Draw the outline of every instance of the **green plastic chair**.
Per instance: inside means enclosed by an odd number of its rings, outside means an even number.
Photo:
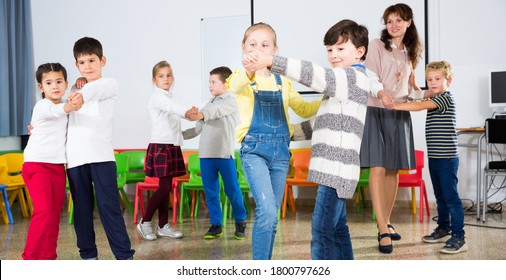
[[[138,182],[143,182],[145,179],[144,166],[144,162],[146,155],[146,150],[129,150],[127,151],[123,151],[118,154],[126,155],[129,157],[128,162],[128,170],[126,174],[126,184],[135,184]]]
[[[115,154],[115,158],[117,170],[117,178],[118,190],[121,196],[121,198],[125,206],[132,216],[134,215],[134,210],[132,205],[128,198],[128,197],[124,189],[126,185],[127,180],[128,164],[129,158],[127,155],[119,154]],[[74,208],[73,204],[72,197],[69,197],[69,214],[68,223],[69,225],[73,224],[74,220]],[[67,190],[71,190],[70,189],[67,177]]]
[[[357,185],[355,201],[356,201],[356,210],[358,214],[360,211],[361,204],[362,204],[362,207],[366,208],[365,193],[365,188],[370,185],[369,184],[369,177],[370,169],[368,168],[361,168],[360,176]],[[376,220],[374,209],[372,209],[372,220]],[[363,202],[361,203],[360,203],[361,200]]]
[[[238,175],[238,180],[241,191],[243,194],[247,215],[251,215],[251,206],[249,196],[249,192],[251,192],[251,190],[248,183],[242,166],[242,162],[240,156],[240,151],[236,150],[235,151],[235,155],[234,153],[235,159],[236,167]],[[229,212],[229,218],[232,218],[232,212],[230,207],[230,212],[227,207],[224,211],[226,214],[228,210]],[[282,219],[281,218],[281,209],[282,208],[278,209],[278,220]],[[227,204],[224,205],[228,205],[228,199],[225,195],[224,198],[226,200]],[[224,225],[226,221],[225,218],[223,223]],[[224,218],[225,217],[227,216],[224,214]]]
[[[240,189],[243,195],[244,204],[246,209],[247,215],[250,215],[251,211],[251,208],[249,199],[249,195],[250,189],[247,181],[242,167],[242,163],[239,155],[239,151],[235,150],[235,164],[237,172],[238,181]],[[223,193],[224,206],[223,207],[223,224],[226,224],[227,218],[232,218],[233,212],[228,197]]]
[[[189,177],[188,182],[181,182],[179,213],[179,223],[183,223],[183,208],[186,207],[186,211],[190,217],[190,204],[194,203],[195,205],[191,208],[194,209],[194,217],[197,217],[198,213],[200,193],[204,190],[201,174],[200,176],[200,162],[198,154],[190,154],[188,158],[188,167]],[[194,202],[192,202],[191,195],[190,191],[196,191],[196,198]]]
[[[115,157],[117,169],[117,177],[118,189],[122,198],[123,202],[130,213],[133,216],[134,213],[132,205],[126,193],[124,188],[127,184],[127,175],[129,168],[129,156],[124,154],[115,154]]]

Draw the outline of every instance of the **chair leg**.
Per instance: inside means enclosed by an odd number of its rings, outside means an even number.
[[[17,196],[21,208],[22,214],[22,215],[24,218],[28,218],[29,217],[28,213],[28,209],[26,204],[26,200],[24,194],[24,192],[22,188],[20,188],[13,191],[12,192],[10,197],[9,198],[9,204],[12,205],[13,205],[14,200],[16,197]]]
[[[70,211],[68,219],[68,224],[71,225],[74,223],[74,208],[73,201],[71,201],[70,204]]]
[[[360,189],[360,196],[362,200],[362,205],[365,209],[367,205],[366,206],[365,195],[365,187],[361,186]]]
[[[229,214],[229,211],[230,213],[233,211],[230,211],[231,209],[231,205],[229,210],[229,201],[227,196],[224,197],[224,198],[222,214],[222,226],[226,226],[227,219]]]
[[[427,213],[427,217],[430,217],[430,212],[428,203],[428,199],[424,182],[423,181],[420,185],[420,222],[423,222],[424,214],[423,208],[425,207]]]
[[[359,192],[358,194],[356,191],[355,196],[356,212],[359,213],[360,211],[360,199]]]
[[[416,215],[416,197],[415,188],[413,187],[411,187],[411,193],[412,199],[411,203],[413,215],[417,216]]]
[[[183,199],[184,193],[184,188],[181,184],[181,187],[179,191],[180,192],[179,207],[179,222],[180,224],[183,223],[183,211],[184,197]]]
[[[123,199],[123,201],[130,214],[133,215],[133,208],[124,189],[124,187],[122,187],[118,189]]]
[[[139,187],[140,186],[136,186],[136,191],[134,205],[134,210],[133,219],[134,224],[137,224],[138,217],[139,203],[139,192],[142,192]]]
[[[68,213],[70,213],[72,198],[72,195],[70,194],[69,193],[68,204],[68,208],[67,206],[68,210],[67,208]]]
[[[24,188],[23,189],[26,200],[27,208],[29,212],[30,216],[34,215],[33,214],[33,208],[34,210],[32,199],[31,201],[31,197],[27,188],[26,185],[22,187]]]
[[[288,197],[289,207],[290,205],[291,211],[292,213],[296,213],[296,207],[293,192],[293,186],[290,185],[288,189],[289,196]]]
[[[3,214],[4,223],[7,224],[14,224],[14,222],[11,209],[9,202],[7,193],[5,188],[2,189],[3,205]]]
[[[281,212],[281,217],[284,218],[286,217],[287,199],[288,193],[288,185],[285,185],[284,193]]]
[[[245,192],[243,196],[244,196],[245,206],[247,211],[247,215],[250,215],[251,213],[251,208],[249,196],[249,192]]]
[[[194,217],[195,213],[196,197],[196,192],[195,190],[193,191],[192,192],[191,209],[190,216],[193,217]]]
[[[177,210],[179,206],[179,188],[176,177],[173,180],[173,189],[172,187],[173,199],[172,197],[173,203],[173,224],[176,224],[177,222]]]
[[[429,206],[427,193],[426,188],[426,186],[424,182],[422,182],[423,188],[423,192],[425,204],[426,207],[427,217],[430,217],[430,210]]]

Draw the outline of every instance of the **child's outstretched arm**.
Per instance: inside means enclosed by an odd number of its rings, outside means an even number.
[[[269,67],[272,73],[280,74],[299,83],[311,88],[318,92],[322,93],[326,96],[336,98],[340,100],[344,100],[349,98],[347,90],[342,90],[342,85],[346,85],[349,81],[351,73],[348,68],[326,68],[311,62],[277,56],[266,55],[261,52],[252,52],[243,59],[243,63],[247,69],[251,71],[257,69],[264,67]],[[356,75],[356,83],[363,89],[369,92],[369,80],[365,81],[366,75]]]
[[[411,111],[419,111],[427,109],[433,109],[437,108],[437,106],[434,102],[430,100],[425,100],[427,101],[416,102],[396,103],[394,105],[394,110]]]
[[[183,139],[185,140],[194,138],[198,136],[202,131],[202,130],[204,123],[203,121],[198,121],[195,127],[182,131]]]

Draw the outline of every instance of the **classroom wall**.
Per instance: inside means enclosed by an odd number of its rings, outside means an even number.
[[[201,69],[201,18],[250,15],[250,0],[181,1],[176,2],[160,0],[139,1],[129,0],[88,0],[84,6],[77,1],[44,0],[32,2],[35,65],[57,61],[67,67],[71,84],[78,76],[72,54],[73,43],[79,38],[85,36],[97,37],[103,44],[108,64],[104,69],[104,76],[117,78],[122,89],[116,106],[113,144],[117,148],[144,148],[148,145],[150,124],[147,109],[147,103],[151,90],[151,67],[163,58],[173,65],[176,82],[174,91],[184,105],[198,105],[203,101]],[[502,31],[506,26],[506,2],[499,0],[483,0],[479,2],[468,0],[459,1],[457,14],[454,1],[429,0],[429,60],[447,60],[453,65],[454,81],[450,88],[457,101],[457,127],[470,127],[483,126],[484,120],[492,115],[492,111],[488,106],[488,70],[493,69],[506,69],[506,52],[502,51],[506,38]],[[476,148],[460,148],[461,160],[459,174],[461,198],[475,200],[476,160]],[[415,131],[416,148],[426,150],[424,134],[425,112],[412,114]],[[279,17],[290,17],[290,9],[297,9],[297,6],[288,5],[284,2],[270,1],[272,9],[279,9]],[[0,138],[1,149],[11,149],[16,141],[8,138]],[[379,19],[384,11],[363,9],[358,12]],[[430,200],[434,201],[428,170],[424,169]],[[460,136],[459,141],[467,143],[473,142],[476,136]],[[196,148],[199,140],[193,140],[185,143],[184,148]],[[401,190],[399,199],[410,200],[408,190]],[[299,194],[301,198],[314,197],[313,192]],[[279,47],[304,48],[304,43]],[[183,128],[192,126],[191,122],[183,121]],[[235,40],[239,49],[242,37]],[[496,199],[501,200],[506,193],[502,192]],[[293,143],[294,146],[308,145],[308,143]],[[311,14],[307,16],[318,18],[318,14]],[[371,31],[371,38],[376,37]],[[282,5],[281,9],[274,5]]]

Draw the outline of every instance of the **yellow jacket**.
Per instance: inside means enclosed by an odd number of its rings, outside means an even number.
[[[240,143],[249,129],[252,119],[254,108],[254,96],[253,89],[250,85],[253,81],[257,81],[257,90],[275,91],[279,90],[273,74],[267,78],[253,75],[251,81],[244,70],[235,70],[227,80],[227,86],[229,90],[235,93],[240,115],[240,123],[236,129],[236,140]],[[281,75],[282,85],[282,96],[284,109],[286,118],[290,132],[291,137],[293,134],[293,128],[290,122],[288,111],[288,106],[298,115],[303,118],[308,118],[316,114],[320,105],[321,99],[310,102],[306,102],[298,92],[293,87],[291,81]]]

